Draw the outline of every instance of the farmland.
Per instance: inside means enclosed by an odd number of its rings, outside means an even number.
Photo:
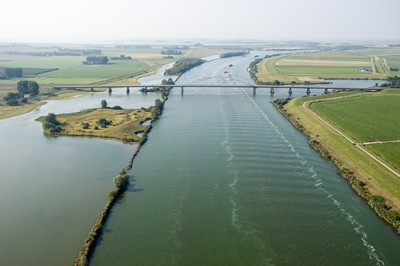
[[[400,103],[400,93],[387,93],[385,94],[366,94],[358,97],[342,99],[343,100],[328,101],[312,103],[311,108],[318,113],[323,116],[346,132],[358,142],[389,141],[400,139],[400,129],[398,126],[400,123],[400,116],[394,115],[398,110]]]
[[[355,97],[331,101],[316,102],[311,104],[310,108],[333,124],[357,143],[374,142],[383,142],[400,140],[400,129],[398,126],[400,123],[400,117],[396,115],[400,101],[400,92],[396,91],[386,91],[382,93],[365,94]],[[400,144],[392,141],[387,143],[366,144],[365,147],[395,167],[400,169],[400,161],[397,154],[400,154]]]
[[[286,55],[282,55],[264,59],[258,65],[258,71],[257,76],[260,81],[269,82],[276,80],[285,83],[303,83],[306,81],[313,83],[320,83],[327,79],[386,79],[388,73],[393,75],[400,74],[398,71],[389,71],[388,68],[395,66],[400,66],[400,49],[394,48],[392,49],[367,49],[348,51],[326,51]],[[369,71],[357,71],[361,68],[367,69]]]
[[[385,141],[400,139],[398,126],[399,118],[396,118],[397,107],[400,102],[400,93],[393,90],[377,92],[346,92],[295,99],[289,102],[285,107],[289,115],[289,120],[296,121],[301,124],[301,130],[324,147],[331,156],[335,158],[335,162],[339,164],[339,168],[347,168],[355,175],[357,179],[365,183],[368,190],[374,195],[380,195],[387,199],[390,206],[394,207],[397,211],[400,210],[400,179],[366,154],[357,146],[361,146],[371,152],[394,169],[400,169],[399,161],[400,143],[395,142],[363,145],[364,141],[375,140]],[[305,109],[302,104],[306,102],[313,102],[310,107],[322,118],[359,144],[355,146]]]

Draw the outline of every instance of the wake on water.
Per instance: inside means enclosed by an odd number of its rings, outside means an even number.
[[[375,248],[367,242],[367,234],[365,233],[361,224],[341,206],[340,202],[335,199],[329,192],[322,187],[323,183],[321,179],[318,176],[317,172],[314,171],[313,166],[309,166],[308,171],[310,174],[310,178],[314,179],[314,186],[318,189],[326,193],[328,198],[332,200],[332,202],[340,211],[340,212],[346,216],[346,220],[353,226],[356,233],[361,235],[362,244],[367,248],[367,253],[370,259],[376,262],[376,265],[385,265],[383,261],[379,259],[378,255],[375,252]],[[225,147],[225,149],[229,157],[227,160],[233,168],[231,171],[234,175],[234,178],[232,182],[229,186],[233,192],[233,194],[230,199],[232,204],[232,224],[236,227],[238,231],[242,231],[242,225],[239,223],[237,211],[238,211],[237,204],[233,197],[237,194],[236,188],[235,188],[238,181],[238,172],[235,165],[232,166],[231,161],[234,157],[228,144],[229,142],[229,134],[227,126],[227,120],[224,114],[225,132],[225,140],[220,144]],[[274,129],[277,134],[287,145],[302,165],[307,165],[307,160],[300,155],[289,141],[284,136],[268,117],[265,113],[247,93],[241,88],[243,93],[261,114],[270,126]],[[267,247],[259,238],[258,240],[262,246]],[[270,252],[274,253],[273,251],[269,250]],[[270,260],[266,263],[269,264]]]

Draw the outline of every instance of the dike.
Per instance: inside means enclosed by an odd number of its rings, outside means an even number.
[[[355,192],[362,198],[367,201],[367,204],[375,211],[378,216],[391,225],[396,233],[400,235],[400,214],[393,210],[391,206],[386,205],[386,199],[378,195],[372,195],[370,191],[365,186],[367,185],[362,181],[358,180],[352,170],[345,167],[343,162],[331,155],[327,149],[323,145],[323,144],[312,138],[309,132],[306,131],[305,126],[300,123],[298,119],[294,119],[292,116],[283,106],[292,99],[286,98],[288,99],[277,99],[272,103],[284,117],[299,131],[304,133],[307,137],[309,141],[309,145],[321,155],[324,159],[331,160],[336,164],[339,173],[343,178],[347,180]]]

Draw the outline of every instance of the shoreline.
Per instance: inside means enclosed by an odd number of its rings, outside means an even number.
[[[387,202],[385,198],[377,194],[375,194],[378,189],[370,186],[369,182],[361,180],[359,171],[347,167],[346,162],[334,155],[331,148],[327,145],[316,140],[314,136],[319,136],[315,132],[311,132],[310,128],[306,124],[302,123],[300,117],[296,119],[295,115],[284,108],[284,107],[290,100],[285,101],[282,105],[274,101],[273,104],[282,115],[299,131],[305,134],[309,141],[309,145],[325,159],[330,160],[336,164],[338,170],[338,174],[349,182],[349,184],[352,188],[375,212],[379,217],[392,226],[392,229],[400,236],[400,222],[398,218],[398,213],[393,210],[392,203]]]

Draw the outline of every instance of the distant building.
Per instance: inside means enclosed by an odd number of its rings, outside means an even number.
[[[366,68],[359,68],[358,71],[364,72],[368,72],[369,70]]]

